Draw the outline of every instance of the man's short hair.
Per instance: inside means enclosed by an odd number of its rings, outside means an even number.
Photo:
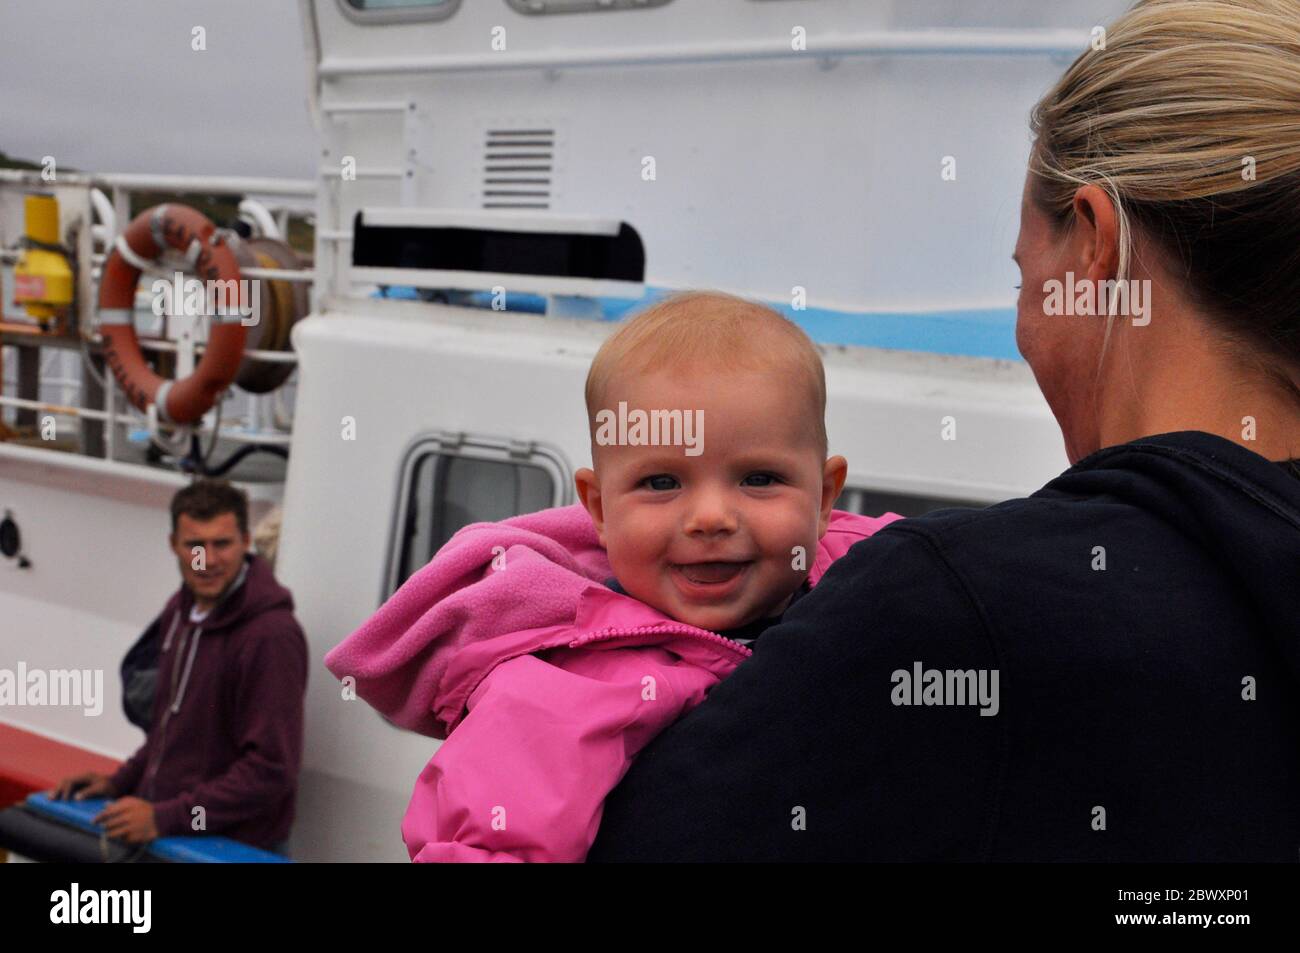
[[[203,521],[210,520],[224,513],[234,513],[241,535],[248,535],[248,500],[244,491],[224,480],[200,478],[178,491],[171,502],[172,533],[176,532],[180,515],[187,515],[196,520]]]

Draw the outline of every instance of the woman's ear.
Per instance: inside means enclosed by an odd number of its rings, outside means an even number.
[[[1079,252],[1086,269],[1087,279],[1094,281],[1104,281],[1114,278],[1117,273],[1119,264],[1119,243],[1118,220],[1114,204],[1106,191],[1095,184],[1079,187],[1074,196],[1074,207],[1076,236],[1081,245]]]
[[[605,546],[605,540],[603,522],[603,502],[601,496],[598,476],[595,471],[589,468],[580,468],[574,475],[576,491],[580,501],[589,514],[599,537],[601,545]]]
[[[824,466],[818,537],[821,538],[827,531],[830,514],[847,478],[847,460],[842,456],[837,455],[827,459]]]

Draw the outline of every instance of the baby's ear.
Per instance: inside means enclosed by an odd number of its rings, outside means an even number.
[[[591,468],[580,468],[574,475],[576,491],[580,501],[589,514],[599,537],[601,545],[605,547],[605,540],[603,514],[603,504],[600,491],[598,475]]]
[[[823,469],[822,496],[819,517],[819,539],[826,533],[832,509],[842,490],[847,477],[848,466],[845,457],[836,455],[827,459]]]

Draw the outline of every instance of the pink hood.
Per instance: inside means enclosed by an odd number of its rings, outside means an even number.
[[[724,678],[750,652],[738,644],[680,623],[635,599],[613,592],[603,583],[613,574],[588,512],[578,503],[491,523],[475,523],[461,529],[364,624],[326,655],[325,664],[337,677],[353,676],[358,695],[397,725],[435,738],[445,738],[465,714],[465,702],[485,675],[507,659],[559,646],[576,647],[605,631],[648,626],[645,642],[673,642],[672,651]],[[809,582],[815,586],[831,563],[855,544],[900,517],[893,513],[874,518],[834,510],[809,572]]]

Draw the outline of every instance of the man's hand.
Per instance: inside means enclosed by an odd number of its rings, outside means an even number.
[[[130,843],[144,843],[159,838],[159,833],[155,825],[155,818],[153,805],[147,801],[134,797],[123,797],[111,803],[93,819],[93,823],[104,825],[107,836]]]
[[[93,772],[83,774],[63,779],[52,791],[46,792],[50,798],[62,800],[71,798],[78,800],[96,797],[113,797],[116,793],[112,787],[108,776]]]

